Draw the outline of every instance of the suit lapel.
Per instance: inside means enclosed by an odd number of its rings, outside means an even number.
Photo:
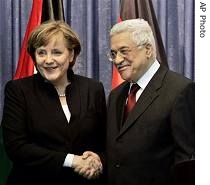
[[[152,105],[152,104],[159,95],[159,91],[158,91],[161,87],[162,86],[162,82],[167,71],[167,68],[163,66],[160,66],[160,67],[147,86],[141,95],[136,104],[133,110],[132,110],[128,116],[128,117],[120,131],[117,137],[121,136],[124,133],[135,123],[135,120],[139,118],[148,108],[148,107]]]
[[[77,121],[79,116],[80,118],[81,104],[82,99],[81,94],[81,90],[82,86],[80,86],[80,82],[78,80],[77,84],[75,81],[75,77],[73,78],[72,79],[71,84],[68,86],[67,91],[69,95],[67,100],[68,104],[71,114],[71,121],[73,124],[76,119]]]

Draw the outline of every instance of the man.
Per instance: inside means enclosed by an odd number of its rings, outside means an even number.
[[[108,56],[109,60],[113,62],[117,68],[121,76],[125,81],[111,92],[108,101],[107,136],[107,165],[108,185],[171,185],[175,184],[174,173],[175,164],[194,158],[194,83],[190,80],[181,75],[171,71],[159,63],[156,59],[156,50],[154,37],[151,29],[148,23],[142,19],[125,20],[115,25],[114,25],[110,32],[111,50]],[[130,89],[133,84],[138,84],[139,87],[134,94],[134,98],[130,98]],[[136,104],[130,109],[131,99],[136,99]]]

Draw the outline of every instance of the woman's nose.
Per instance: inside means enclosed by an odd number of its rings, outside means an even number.
[[[54,62],[52,55],[46,55],[46,57],[45,62],[49,64]]]

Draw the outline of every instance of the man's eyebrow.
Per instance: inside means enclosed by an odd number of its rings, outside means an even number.
[[[119,50],[126,49],[130,48],[127,46],[123,46],[117,49],[118,50],[111,49],[111,51],[115,52]]]

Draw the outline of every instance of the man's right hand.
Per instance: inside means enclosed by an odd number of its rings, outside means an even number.
[[[86,178],[89,179],[94,179],[99,177],[102,172],[102,164],[99,156],[95,153],[90,151],[85,151],[82,156],[75,155],[73,161],[72,166],[74,169],[74,171]]]

